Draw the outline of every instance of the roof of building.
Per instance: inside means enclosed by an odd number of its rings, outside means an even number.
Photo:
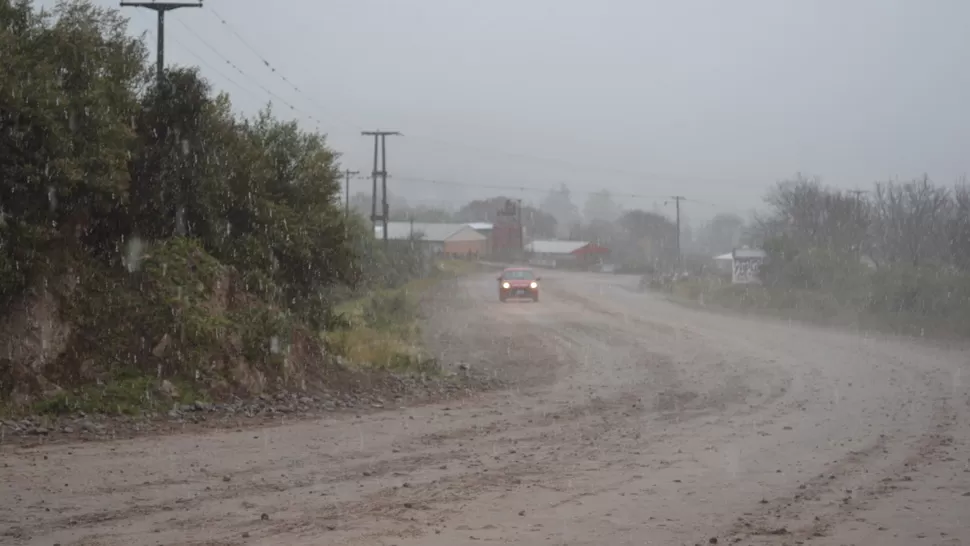
[[[572,253],[578,255],[595,254],[606,254],[610,252],[608,248],[598,245],[594,243],[589,243],[584,246],[580,248]]]
[[[399,222],[388,222],[388,239],[397,240],[404,240],[409,239],[412,235],[419,237],[423,240],[433,242],[443,242],[461,231],[472,228],[467,224],[443,223]],[[378,238],[382,238],[382,226],[378,224],[375,228],[375,234]]]
[[[755,249],[744,247],[746,248],[734,249],[734,258],[763,258],[767,257],[767,253],[761,249]]]
[[[493,229],[494,225],[492,223],[484,222],[474,222],[466,224],[471,228],[477,230],[489,230]]]
[[[570,254],[590,244],[589,242],[581,241],[545,240],[535,240],[525,245],[527,251],[542,254]]]
[[[765,251],[761,249],[745,247],[735,249],[731,252],[715,256],[714,259],[723,261],[732,260],[736,258],[746,259],[747,258],[764,258],[768,256]]]

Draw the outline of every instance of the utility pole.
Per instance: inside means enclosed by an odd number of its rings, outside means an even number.
[[[677,229],[676,245],[678,260],[678,276],[683,270],[683,260],[681,246],[681,231],[680,208],[680,201],[686,199],[684,196],[672,196],[671,199],[675,200],[676,208],[676,231]]]
[[[389,208],[387,201],[387,180],[386,157],[386,136],[400,136],[402,133],[395,131],[378,131],[362,131],[361,135],[370,136],[374,136],[374,163],[372,173],[372,223],[376,228],[376,223],[379,218],[382,222],[382,234],[385,246],[387,246],[388,238],[388,230],[387,228]],[[381,214],[377,216],[377,185],[378,175],[382,180],[382,188],[381,192],[382,198]],[[380,148],[381,170],[378,172],[378,154]]]
[[[345,216],[349,217],[349,185],[351,176],[359,174],[359,171],[352,171],[346,168],[345,173]]]
[[[162,100],[165,82],[164,67],[164,55],[165,45],[164,41],[165,31],[165,13],[171,11],[182,8],[202,8],[202,0],[193,3],[183,2],[128,1],[120,1],[120,7],[131,7],[144,8],[156,11],[157,15],[156,89],[158,100]],[[180,202],[175,211],[175,233],[179,235],[185,235],[187,231],[185,216],[187,206],[186,202],[187,184],[183,176]],[[168,135],[167,128],[163,127],[160,130],[161,141],[167,139]]]
[[[157,51],[156,74],[156,86],[160,90],[164,80],[164,38],[165,34],[164,25],[166,12],[181,8],[202,8],[202,0],[193,3],[181,2],[130,1],[120,1],[120,7],[137,7],[144,8],[156,11],[157,15]]]
[[[521,199],[514,200],[507,199],[503,207],[497,211],[496,216],[508,219],[500,221],[503,228],[502,232],[506,234],[507,239],[505,239],[507,246],[503,247],[503,252],[508,252],[508,257],[512,258],[514,255],[512,243],[512,238],[514,237],[519,245],[520,254],[515,258],[520,259],[523,257],[524,244],[521,216]],[[512,231],[512,229],[516,229],[517,235],[513,236]]]
[[[857,210],[855,211],[865,213],[867,208],[868,202],[863,200],[862,195],[869,193],[868,190],[860,190],[848,190],[847,193],[853,194],[855,198],[854,206]],[[863,252],[862,244],[854,244],[858,260],[861,260]]]

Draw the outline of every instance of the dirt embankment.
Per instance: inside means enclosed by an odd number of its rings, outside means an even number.
[[[456,370],[481,373],[518,386],[441,403],[408,405],[395,411],[332,412],[315,419],[255,430],[203,432],[102,443],[5,449],[0,478],[0,522],[11,544],[228,544],[453,545],[485,543],[594,545],[687,544],[965,544],[970,538],[961,519],[970,507],[970,395],[966,386],[967,350],[887,337],[867,337],[765,320],[741,319],[688,310],[635,290],[636,280],[627,277],[544,272],[543,303],[500,304],[489,274],[462,280],[455,297],[445,294],[428,327],[431,343]]]
[[[453,362],[446,366],[422,346],[434,338],[416,322],[422,317],[440,317],[455,300],[449,296],[461,275],[484,269],[476,264],[442,263],[447,270],[395,290],[375,292],[372,297],[347,303],[342,316],[347,324],[330,334],[341,335],[340,344],[327,345],[297,329],[282,362],[287,373],[270,384],[258,366],[247,364],[241,353],[233,373],[237,380],[257,376],[256,380],[230,394],[209,389],[208,375],[195,382],[157,379],[134,370],[134,375],[122,377],[80,377],[81,386],[65,389],[46,379],[65,357],[76,328],[66,321],[58,299],[51,292],[32,299],[0,324],[1,337],[11,344],[7,351],[19,372],[19,384],[31,387],[21,394],[27,402],[0,408],[0,442],[34,446],[78,440],[111,440],[153,434],[271,425],[286,421],[310,419],[340,411],[367,412],[452,399],[501,385],[495,377],[461,364],[461,355],[443,354]],[[209,306],[232,310],[233,306],[227,290],[220,290]],[[381,362],[355,360],[358,353]],[[374,326],[370,322],[395,323],[387,328]],[[388,300],[400,307],[386,310]]]

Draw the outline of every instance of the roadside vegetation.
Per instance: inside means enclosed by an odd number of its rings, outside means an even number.
[[[825,187],[819,180],[798,177],[778,185],[767,196],[768,213],[754,219],[746,236],[748,243],[764,248],[769,257],[761,272],[763,285],[730,285],[730,276],[706,273],[662,287],[679,297],[706,304],[865,329],[877,329],[918,336],[970,336],[970,187],[962,181],[953,186],[936,185],[926,177],[906,182],[877,183],[867,192],[849,192]]]
[[[353,365],[386,370],[415,370],[433,374],[438,372],[437,362],[422,347],[419,322],[422,303],[436,286],[444,285],[447,291],[448,282],[474,270],[475,263],[457,260],[446,260],[437,262],[429,275],[413,279],[399,287],[372,291],[362,297],[345,302],[335,308],[334,328],[324,334],[325,343],[334,353]]]
[[[385,246],[374,240],[369,222],[342,210],[338,157],[324,137],[276,117],[270,106],[250,119],[234,114],[228,95],[214,93],[195,68],[169,67],[163,85],[157,86],[142,38],[132,37],[117,11],[82,2],[66,2],[45,13],[26,1],[0,0],[0,72],[16,77],[0,78],[0,346],[0,404],[7,412],[37,410],[46,412],[93,411],[128,413],[147,408],[300,387],[344,357],[345,365],[427,371],[430,365],[416,347],[416,295],[423,283],[439,277],[432,262],[405,240]]]

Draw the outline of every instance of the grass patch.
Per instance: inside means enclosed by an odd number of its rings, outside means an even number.
[[[351,364],[359,367],[431,373],[438,372],[436,361],[424,352],[420,342],[420,330],[418,323],[421,297],[443,280],[453,279],[477,270],[477,263],[460,260],[444,260],[436,263],[432,277],[411,280],[400,288],[374,291],[363,297],[342,303],[335,308],[335,314],[340,318],[334,322],[340,327],[324,334],[325,342],[332,353],[342,356]]]
[[[28,408],[26,413],[54,416],[82,412],[93,414],[122,415],[138,415],[143,413],[168,411],[174,403],[185,404],[209,400],[204,393],[196,389],[190,381],[170,380],[179,392],[175,401],[161,395],[158,388],[159,383],[157,379],[151,377],[131,375],[112,379],[101,385],[87,385],[71,391],[64,391],[34,403]]]
[[[460,276],[472,273],[480,269],[480,266],[477,262],[465,260],[457,260],[452,259],[448,260],[441,260],[436,264],[439,275],[450,276]]]

